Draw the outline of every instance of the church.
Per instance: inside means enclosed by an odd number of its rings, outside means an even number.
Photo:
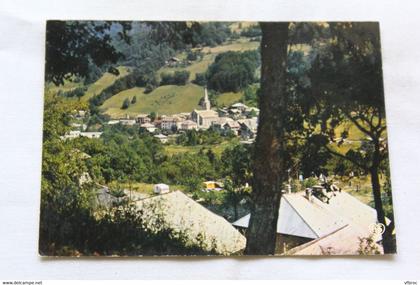
[[[198,128],[203,129],[207,129],[211,126],[213,122],[217,122],[219,120],[219,116],[217,112],[213,110],[211,110],[211,104],[208,98],[208,94],[206,86],[204,89],[204,99],[201,104],[202,110],[198,110],[194,109],[194,110],[191,114],[191,119],[198,124]]]

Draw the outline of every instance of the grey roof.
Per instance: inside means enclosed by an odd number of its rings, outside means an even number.
[[[297,192],[299,193],[284,194],[281,199],[277,229],[278,233],[304,237],[316,239],[329,234],[347,225],[351,225],[351,227],[359,232],[369,232],[371,225],[377,222],[376,210],[364,204],[349,194],[344,192],[336,192],[336,195],[330,199],[329,204],[323,202],[314,197],[311,202],[306,198],[304,192]],[[247,228],[249,223],[250,213],[232,224],[238,227]]]
[[[159,209],[165,224],[177,231],[188,232],[188,236],[189,242],[203,247],[203,242],[207,250],[214,246],[215,251],[220,254],[229,254],[237,252],[245,248],[246,241],[245,237],[236,230],[228,221],[212,212],[207,209],[180,191],[175,191],[170,193],[155,196],[136,202],[139,209],[146,208],[145,214],[148,218],[149,223],[148,226],[152,231],[161,224],[156,224],[156,213],[150,208],[155,206]]]

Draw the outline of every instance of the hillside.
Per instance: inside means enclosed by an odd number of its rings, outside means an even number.
[[[171,85],[161,86],[148,94],[144,94],[144,88],[139,88],[137,87],[123,91],[115,95],[106,101],[101,107],[105,114],[107,114],[114,118],[122,117],[126,114],[133,116],[140,113],[149,113],[153,111],[162,114],[173,114],[183,112],[189,112],[198,107],[199,101],[203,95],[203,88],[197,85],[191,83],[184,86],[179,86]],[[127,98],[131,99],[135,95],[138,101],[134,104],[131,104],[128,109],[122,110],[121,108],[123,101]]]
[[[148,94],[144,94],[144,88],[134,88],[122,91],[105,101],[101,107],[102,111],[114,118],[121,117],[128,114],[132,116],[141,113],[149,113],[153,111],[162,114],[172,114],[182,112],[189,112],[198,107],[198,103],[203,95],[203,88],[192,83],[182,86],[168,85],[159,87]],[[258,48],[259,42],[252,42],[244,38],[215,47],[204,47],[202,50],[204,57],[185,67],[170,67],[166,66],[157,71],[157,77],[159,78],[161,73],[165,72],[170,73],[180,70],[186,70],[190,72],[190,81],[194,79],[196,74],[205,72],[210,64],[213,62],[217,54],[228,51],[240,51],[253,50]],[[104,84],[112,84],[111,79],[115,80],[117,77],[112,78],[110,74],[105,74],[102,78],[93,84],[84,97],[89,98],[107,86]],[[217,99],[218,104],[226,106],[239,101],[243,97],[243,92],[230,92],[219,95]],[[126,110],[121,109],[123,101],[127,98],[131,99],[133,96],[137,96],[137,102]],[[182,59],[186,57],[185,52],[176,56]]]
[[[129,67],[119,66],[117,68],[120,73],[118,76],[115,75],[107,72],[102,75],[98,80],[89,86],[85,94],[82,98],[82,100],[86,101],[88,100],[95,95],[99,94],[102,90],[111,85],[118,79],[125,76],[130,73],[130,69]]]

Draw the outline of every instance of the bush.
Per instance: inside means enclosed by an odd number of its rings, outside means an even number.
[[[245,37],[249,37],[252,38],[261,36],[261,30],[259,26],[257,25],[253,25],[255,26],[251,26],[245,29],[241,32],[241,36]]]
[[[81,87],[77,87],[72,89],[68,91],[61,91],[61,89],[58,93],[59,96],[70,97],[68,98],[75,97],[82,97],[85,93],[87,89],[87,86],[83,86]]]
[[[206,74],[204,73],[196,73],[196,76],[194,80],[193,79],[193,83],[194,83],[201,86],[205,86],[207,83]]]
[[[130,103],[129,99],[127,98],[126,98],[123,103],[121,109],[127,109],[129,107]]]
[[[161,85],[184,85],[188,83],[189,75],[190,77],[190,72],[185,70],[181,71],[175,71],[173,74],[169,73],[162,73],[161,76]]]

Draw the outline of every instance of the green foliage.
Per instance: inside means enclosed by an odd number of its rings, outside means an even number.
[[[206,73],[196,73],[196,76],[194,80],[193,79],[193,83],[194,83],[201,86],[206,86],[207,82]]]
[[[125,76],[118,79],[111,85],[102,90],[99,94],[91,98],[89,102],[93,107],[102,105],[106,100],[122,91],[135,87],[143,87],[147,85],[151,86],[155,86],[157,83],[153,73],[149,74],[143,72],[135,68],[132,72]]]
[[[59,90],[58,93],[59,96],[63,96],[65,97],[72,98],[76,97],[79,98],[83,96],[87,90],[87,87],[85,86],[81,86],[72,89],[68,91],[63,91]]]
[[[137,101],[137,97],[135,96],[134,95],[131,101],[131,104],[135,104]]]
[[[261,35],[261,27],[260,29],[259,25],[254,25],[246,28],[241,31],[240,35],[244,37],[251,37],[249,38],[260,37]]]
[[[130,105],[130,101],[127,97],[123,102],[123,103],[121,107],[121,109],[127,109]]]
[[[251,167],[253,150],[251,145],[239,144],[233,147],[228,148],[223,152],[221,157],[222,167],[222,174],[225,176],[230,176],[235,187],[243,187],[247,183],[251,183],[252,177],[252,171]]]
[[[184,70],[180,71],[175,71],[173,74],[169,73],[161,73],[161,80],[160,84],[163,85],[186,85],[188,82],[189,77],[191,72]]]
[[[46,63],[45,76],[47,81],[51,81],[57,85],[63,84],[65,79],[71,79],[74,75],[78,77],[87,77],[89,73],[89,69],[92,65],[99,66],[116,63],[119,58],[123,55],[116,51],[111,42],[110,31],[113,26],[119,24],[122,28],[120,38],[128,42],[129,38],[126,33],[131,27],[130,23],[126,22],[112,22],[68,21],[48,21],[46,32]]]
[[[242,89],[255,82],[256,81],[255,72],[256,68],[260,65],[260,54],[256,51],[235,52],[230,51],[228,52],[217,55],[214,62],[208,67],[207,76],[208,87],[219,92],[237,92]]]
[[[188,130],[177,137],[176,143],[179,144],[187,146],[204,145],[213,145],[221,143],[223,139],[221,136],[220,132],[217,131],[211,128],[207,129],[209,130],[196,131],[198,130]]]
[[[200,60],[203,58],[204,54],[199,50],[189,50],[187,54],[187,60],[191,61],[195,61]]]

